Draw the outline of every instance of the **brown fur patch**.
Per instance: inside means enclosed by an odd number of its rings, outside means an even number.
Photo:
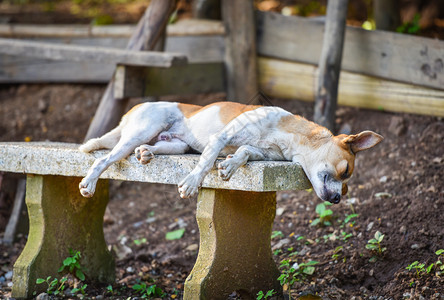
[[[299,142],[305,145],[310,145],[315,149],[320,147],[330,140],[333,136],[329,130],[323,127],[300,116],[294,115],[282,117],[278,124],[278,128],[283,131],[297,135],[300,138]]]
[[[190,104],[186,104],[180,103],[179,102],[178,107],[186,118],[189,118],[195,114],[202,109],[202,106]]]
[[[254,105],[248,105],[232,102],[218,102],[211,105],[216,105],[220,107],[219,117],[222,122],[222,123],[227,124],[232,120],[240,115],[245,112],[257,109],[258,108],[262,106]]]
[[[258,108],[262,106],[249,105],[233,102],[225,101],[223,102],[216,102],[203,107],[199,106],[189,107],[189,104],[178,104],[180,110],[184,113],[185,117],[189,118],[198,113],[213,106],[217,106],[220,108],[219,115],[220,119],[222,123],[227,124],[232,120],[241,114],[245,112],[253,110]]]

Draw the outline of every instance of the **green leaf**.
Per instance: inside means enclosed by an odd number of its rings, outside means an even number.
[[[365,245],[365,248],[369,250],[373,250],[378,249],[378,246],[373,244],[369,244]]]
[[[314,273],[315,269],[315,267],[306,267],[305,269],[304,267],[303,273],[304,273],[308,275],[312,275]]]
[[[438,255],[444,254],[444,249],[440,249],[435,252],[437,256]]]
[[[323,211],[320,215],[321,218],[325,218],[332,215],[333,213],[333,211],[329,209],[327,209]]]
[[[183,228],[173,231],[167,233],[165,237],[166,237],[167,240],[176,240],[182,238],[184,234],[185,230],[185,228]]]
[[[268,291],[267,292],[265,296],[266,298],[269,297],[273,296],[273,295],[277,293],[273,290],[275,289],[273,289]]]
[[[83,272],[79,269],[77,269],[76,272],[76,276],[79,280],[83,281],[85,280],[85,276]]]
[[[376,231],[375,235],[374,235],[376,240],[381,241],[382,241],[382,240],[384,236],[380,231]]]
[[[316,218],[318,219],[313,220],[311,224],[309,225],[311,226],[315,226],[319,224],[320,220],[321,219]]]
[[[378,242],[379,241],[375,239],[371,239],[367,242],[370,244],[377,244]]]
[[[284,233],[283,235],[282,231],[273,231],[271,237],[272,239],[278,237],[284,237]]]
[[[351,214],[349,215],[345,218],[344,223],[348,223],[352,218],[355,218],[359,216],[359,214]]]
[[[71,257],[67,257],[63,262],[63,265],[66,266],[70,266],[74,261],[75,260]]]
[[[433,263],[427,267],[427,273],[430,273],[434,265]]]
[[[264,295],[263,291],[259,291],[257,294],[257,298],[255,299],[259,300],[263,299]]]
[[[36,284],[40,284],[45,282],[45,279],[39,278],[36,280]]]

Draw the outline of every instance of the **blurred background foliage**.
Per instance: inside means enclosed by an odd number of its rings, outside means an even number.
[[[137,22],[149,4],[150,0],[0,0],[0,23],[34,23],[39,24],[50,23],[54,24],[69,23],[88,23],[96,25],[121,24],[132,24]],[[395,30],[402,33],[419,34],[442,39],[444,35],[444,0],[349,0],[348,18],[347,23],[352,26],[359,26],[369,30],[377,29],[379,25],[378,16],[391,19],[390,25],[385,24],[383,30]],[[306,17],[320,17],[326,14],[327,0],[254,0],[256,8],[263,11],[272,11],[287,15],[296,15]],[[192,17],[192,9],[193,3],[206,1],[204,0],[178,0],[177,15],[179,19]],[[219,0],[209,0],[214,2]]]

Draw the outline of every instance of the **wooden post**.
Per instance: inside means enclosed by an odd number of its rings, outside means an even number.
[[[374,0],[373,3],[374,18],[376,26],[376,29],[380,30],[384,30],[393,31],[401,24],[400,15],[399,0]]]
[[[193,18],[200,19],[209,19],[220,20],[221,18],[221,0],[194,0],[192,10],[193,14]]]
[[[141,20],[140,20],[136,29],[132,35],[126,48],[137,51],[146,50],[152,50],[162,36],[170,16],[176,4],[176,0],[152,0]],[[117,125],[127,106],[128,99],[116,99],[114,96],[114,75],[108,85],[105,91],[92,122],[88,130],[85,140],[101,136]]]
[[[326,127],[332,131],[335,131],[335,114],[341,63],[346,21],[348,0],[328,1],[327,14],[322,50],[319,65],[319,73],[315,104],[314,121]]]
[[[225,28],[225,72],[227,96],[227,100],[236,101],[243,103],[249,103],[251,99],[256,96],[258,91],[257,78],[256,53],[256,37],[254,9],[252,0],[224,0],[222,3],[222,15]]]

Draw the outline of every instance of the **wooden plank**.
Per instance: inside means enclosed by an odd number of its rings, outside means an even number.
[[[135,25],[109,25],[103,26],[81,25],[65,25],[61,24],[55,25],[48,24],[43,25],[25,24],[0,24],[0,37],[23,38],[52,38],[56,37],[63,38],[97,38],[101,37],[118,38],[123,37],[129,39],[136,27]],[[204,20],[184,19],[167,26],[167,36],[214,35],[224,35],[224,27],[220,21],[208,20]]]
[[[116,73],[116,79],[114,92],[116,96],[123,98],[130,97],[176,95],[189,95],[205,93],[224,92],[224,70],[223,63],[202,63],[200,64],[190,64],[183,66],[177,66],[167,69],[119,66]]]
[[[444,88],[444,41],[389,32],[379,31],[367,31],[359,28],[347,27],[344,46],[342,69],[352,72],[398,81],[440,89]],[[318,21],[299,17],[289,17],[274,13],[257,12],[257,48],[260,55],[312,64],[318,64],[323,36],[323,23]]]
[[[44,59],[38,59],[24,56],[0,55],[0,83],[24,83],[28,82],[33,83],[63,82],[78,83],[101,83],[108,82],[114,72],[114,65],[94,62],[80,62],[60,61]],[[189,36],[171,36],[167,37],[165,48],[167,52],[177,52],[182,53],[187,56],[190,63],[220,62],[223,61],[224,51],[224,38],[220,35],[204,35],[200,36],[193,35]],[[39,39],[39,41],[59,44],[64,43],[78,45],[106,47],[112,47],[121,49],[125,48],[128,42],[127,38],[118,38],[102,37],[98,38],[77,37],[73,38],[51,38]]]
[[[342,71],[339,85],[338,104],[372,109],[419,114],[439,116],[444,117],[444,91],[435,89],[406,84],[348,72]],[[259,73],[259,80],[260,88],[268,95],[272,97],[313,101],[315,96],[315,83],[317,79],[317,69],[313,65],[286,61],[275,59],[260,57],[258,61]],[[295,82],[294,78],[299,78]]]
[[[325,31],[319,65],[319,75],[317,83],[314,112],[314,121],[319,124],[328,128],[330,131],[335,132],[335,116],[337,104],[337,96],[342,57],[347,13],[348,0],[328,1],[327,10],[327,18],[325,26]]]
[[[429,115],[444,116],[444,91],[380,79],[374,77],[342,71],[339,85],[338,104],[373,109]],[[223,65],[219,64],[191,64],[171,69],[153,69],[144,71],[143,67],[129,67],[134,70],[132,80],[143,80],[139,78],[151,78],[151,80],[145,79],[139,86],[145,86],[144,91],[127,89],[121,92],[127,97],[139,96],[142,92],[144,96],[181,95],[223,91]],[[258,57],[259,86],[268,96],[287,99],[297,99],[307,101],[314,101],[317,76],[317,68],[312,65],[262,57]],[[173,69],[182,69],[179,74]],[[183,78],[187,79],[185,84]]]
[[[98,47],[88,47],[73,45],[66,45],[34,42],[11,39],[0,39],[0,53],[18,56],[25,56],[42,58],[56,60],[79,61],[81,62],[88,61],[112,64],[122,63],[123,64],[143,66],[168,67],[175,65],[185,64],[187,60],[186,56],[182,54],[172,53],[165,53],[146,51],[142,52],[138,51],[122,50]]]

